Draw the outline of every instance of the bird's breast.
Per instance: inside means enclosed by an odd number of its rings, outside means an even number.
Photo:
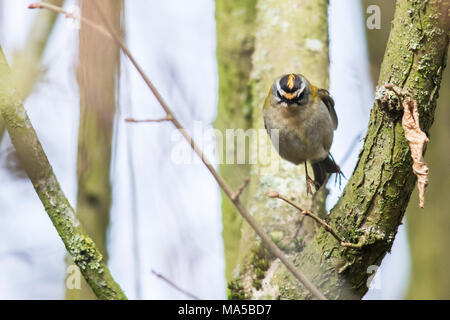
[[[277,108],[271,107],[264,110],[264,117],[266,128],[274,145],[281,157],[295,164],[301,163],[305,161],[309,161],[320,160],[327,156],[333,134],[331,119],[325,105],[312,104],[307,107],[295,107],[294,109],[284,108]],[[321,109],[325,109],[326,113]]]

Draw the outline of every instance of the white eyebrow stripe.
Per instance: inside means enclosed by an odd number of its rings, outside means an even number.
[[[297,96],[301,94],[304,90],[306,86],[305,81],[302,81],[302,85],[301,86],[299,90],[298,88],[298,94]]]
[[[301,86],[300,88],[293,93],[291,94],[296,94],[296,97],[300,96],[301,93],[305,90],[306,86],[306,85],[305,81],[302,81]],[[277,79],[276,84],[277,91],[281,93],[283,95],[287,94],[286,93],[282,88],[281,90],[280,82],[281,78],[279,79]]]
[[[276,84],[277,91],[284,93],[285,92],[281,89],[280,84],[280,80],[282,79],[277,79]]]

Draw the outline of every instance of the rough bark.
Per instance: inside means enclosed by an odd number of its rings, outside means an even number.
[[[322,88],[328,88],[328,22],[327,17],[328,1],[324,0],[281,1],[269,0],[259,0],[257,4],[257,15],[255,41],[255,49],[252,60],[253,66],[250,83],[251,89],[253,128],[264,130],[262,118],[262,105],[269,89],[275,78],[284,73],[302,73],[314,84]],[[251,144],[251,152],[260,154],[259,162],[252,167],[249,194],[252,195],[247,205],[250,212],[271,236],[272,240],[288,253],[297,254],[312,237],[316,229],[311,220],[305,219],[289,206],[276,199],[268,199],[267,195],[272,189],[285,194],[308,209],[314,205],[312,199],[306,195],[306,190],[303,166],[295,166],[279,158],[269,140],[252,139]],[[273,299],[279,297],[281,284],[275,277],[282,271],[280,261],[274,261],[255,234],[247,225],[243,225],[238,270],[239,276],[229,284],[230,298],[264,298]],[[316,214],[322,212],[324,194],[318,194],[314,206]],[[267,167],[267,163],[274,165],[271,169]],[[258,136],[265,138],[265,132]]]
[[[361,245],[360,249],[341,248],[332,236],[323,230],[319,231],[312,241],[294,261],[297,265],[322,291],[329,299],[345,299],[360,298],[367,292],[368,266],[379,265],[386,253],[390,250],[398,227],[401,222],[416,180],[411,168],[412,162],[409,148],[401,124],[402,111],[398,109],[398,102],[393,94],[389,94],[391,104],[383,104],[376,101],[373,107],[363,149],[362,148],[356,168],[336,206],[331,211],[328,222],[348,240]],[[387,93],[381,89],[384,83],[390,82],[407,90],[418,103],[421,129],[428,133],[432,123],[442,75],[445,65],[449,39],[449,1],[434,0],[434,1],[402,0],[397,2],[392,28],[381,70],[377,91],[380,96]],[[283,285],[280,295],[286,298],[310,298],[309,294],[297,285],[288,273],[282,272]]]
[[[126,299],[125,295],[112,277],[106,265],[102,256],[94,242],[87,234],[75,215],[74,211],[63,192],[24,108],[20,96],[12,86],[11,72],[3,52],[0,47],[0,111],[13,144],[16,149],[19,159],[34,187],[44,207],[62,240],[68,252],[99,299]]]
[[[97,245],[106,262],[107,260],[107,245],[106,241],[111,201],[110,169],[111,157],[111,146],[116,99],[116,90],[119,66],[119,49],[112,40],[101,34],[93,31],[91,27],[82,23],[79,35],[79,53],[78,80],[80,96],[80,112],[78,146],[78,160],[77,164],[78,186],[76,213],[78,218],[85,227],[88,234]],[[98,0],[111,25],[119,32],[122,5],[122,1]],[[81,4],[82,16],[101,25],[101,18],[94,4],[89,0],[83,0]],[[87,284],[83,282],[80,290],[67,290],[66,297],[70,299],[94,299],[95,295]]]
[[[218,113],[215,126],[223,135],[217,139],[222,139],[226,134],[226,129],[240,129],[247,130],[251,125],[250,89],[248,85],[251,69],[251,58],[254,48],[254,21],[256,17],[256,0],[243,1],[235,0],[216,0],[217,51],[219,78],[219,90]],[[235,230],[240,230],[243,220],[230,200],[223,194],[222,211],[223,231],[226,265],[226,279],[231,281],[231,276],[237,262],[239,250],[240,234]],[[222,153],[223,157],[220,167],[220,173],[229,183],[236,191],[244,179],[250,175],[249,164],[236,164],[236,160],[231,164],[226,164],[227,157],[236,158],[237,142],[232,142],[234,149],[230,148],[228,143],[217,147],[223,147]],[[245,192],[240,199],[245,203]]]
[[[37,13],[29,32],[25,47],[14,54],[14,59],[12,67],[12,79],[14,83],[14,86],[22,98],[23,100],[30,94],[32,89],[38,78],[43,72],[40,61],[58,15],[57,13],[45,10],[42,10]],[[0,116],[0,142],[1,142],[5,132],[5,125],[3,120]],[[59,6],[63,6],[64,0],[50,0],[49,3]]]

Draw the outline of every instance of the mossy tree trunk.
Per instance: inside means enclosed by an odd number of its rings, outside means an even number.
[[[299,269],[330,299],[361,299],[368,289],[367,281],[372,272],[367,271],[370,266],[378,266],[391,247],[398,227],[401,222],[416,181],[413,171],[409,146],[401,124],[402,111],[397,109],[398,101],[390,94],[392,104],[388,105],[376,101],[372,110],[364,145],[360,153],[357,165],[340,199],[327,218],[329,224],[348,241],[360,244],[360,249],[342,247],[326,230],[319,229],[305,248],[297,233],[301,219],[295,209],[283,206],[276,200],[266,198],[267,194],[271,189],[287,194],[305,207],[304,196],[298,194],[304,190],[297,168],[281,161],[279,171],[274,174],[262,174],[261,165],[253,168],[251,193],[255,197],[250,201],[249,210],[287,253]],[[262,127],[261,105],[271,82],[277,75],[288,72],[301,72],[318,86],[327,87],[327,64],[326,13],[327,1],[279,1],[259,0],[258,5],[258,19],[253,73],[254,127]],[[432,124],[442,73],[445,67],[449,36],[449,0],[398,0],[396,6],[392,29],[381,69],[378,88],[389,82],[406,89],[418,103],[421,128],[427,133]],[[233,284],[234,297],[307,299],[312,297],[279,262],[274,260],[259,243],[257,238],[249,228],[245,228],[241,246],[240,275]],[[313,48],[323,47],[317,52],[309,52]],[[258,148],[268,148],[265,144]],[[270,161],[276,161],[275,156]]]
[[[254,23],[256,16],[256,0],[241,1],[237,0],[216,0],[217,53],[219,76],[219,91],[218,114],[215,126],[223,135],[217,139],[226,137],[226,129],[240,129],[247,130],[251,125],[250,89],[248,85],[251,69],[251,59],[254,48]],[[241,217],[227,197],[223,193],[222,198],[223,235],[226,261],[226,278],[230,281],[232,272],[236,265],[239,251],[240,234],[235,230],[240,230],[242,223]],[[250,175],[249,164],[235,164],[226,164],[226,159],[236,159],[237,141],[233,141],[232,148],[226,149],[227,143],[218,147],[223,147],[222,153],[223,157],[220,167],[220,173],[235,190]]]
[[[271,0],[258,0],[257,5],[257,15],[254,53],[252,59],[253,67],[250,82],[251,88],[252,128],[264,130],[262,118],[262,107],[268,91],[275,78],[286,73],[302,73],[314,84],[322,88],[328,88],[328,69],[329,65],[328,44],[328,21],[327,16],[328,0],[275,1]],[[295,166],[279,158],[268,139],[260,140],[255,138],[251,142],[251,151],[262,160],[252,167],[249,191],[251,197],[247,202],[248,209],[281,248],[296,255],[312,237],[316,229],[311,221],[302,217],[292,208],[278,200],[267,198],[269,191],[275,190],[288,195],[307,209],[313,206],[312,198],[307,196],[303,166]],[[280,296],[281,283],[278,278],[283,268],[279,262],[272,259],[262,245],[259,239],[248,225],[243,225],[238,268],[238,277],[229,284],[230,298],[263,298],[274,299]],[[324,193],[319,193],[315,199],[316,213],[322,212]],[[275,167],[267,168],[266,163],[275,164]],[[269,149],[273,152],[266,153]]]
[[[116,99],[116,91],[119,67],[119,49],[112,40],[95,31],[89,26],[82,23],[79,34],[79,55],[78,80],[80,95],[80,115],[78,145],[78,156],[77,171],[78,179],[77,216],[97,245],[107,261],[107,246],[106,242],[111,202],[110,168],[111,158],[111,146]],[[120,20],[123,1],[97,0],[111,24],[119,32],[120,30]],[[82,16],[101,24],[101,17],[91,0],[81,0]],[[95,295],[86,283],[82,283],[81,290],[67,290],[67,299],[94,299]]]

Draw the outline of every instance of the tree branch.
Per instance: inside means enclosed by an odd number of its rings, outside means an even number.
[[[361,245],[347,242],[328,224],[323,220],[314,214],[307,210],[305,210],[300,207],[295,203],[287,198],[287,197],[282,195],[275,191],[271,191],[268,196],[271,198],[276,198],[280,199],[284,201],[298,210],[299,210],[302,215],[308,216],[318,223],[338,241],[341,246],[346,247],[355,248],[357,249],[361,247]]]
[[[199,298],[186,290],[180,287],[172,281],[166,278],[166,277],[159,273],[153,270],[152,269],[152,273],[157,277],[165,282],[170,286],[176,290],[182,293],[192,299],[196,300],[200,300]]]
[[[232,200],[237,200],[241,195],[244,190],[248,185],[250,181],[250,179],[248,178],[246,178],[239,188],[237,192],[232,196]]]
[[[63,192],[24,108],[20,97],[12,86],[11,74],[8,64],[1,48],[0,49],[0,112],[4,120],[12,142],[17,152],[19,160],[25,169],[44,207],[65,245],[67,250],[96,295],[100,299],[127,299],[119,286],[114,280],[100,253],[92,239],[88,236],[77,219],[74,211]]]
[[[166,116],[166,117],[158,119],[146,119],[140,120],[132,118],[126,118],[125,121],[131,123],[146,123],[157,122],[155,123],[161,122],[172,121],[173,119],[172,117],[168,116]]]

